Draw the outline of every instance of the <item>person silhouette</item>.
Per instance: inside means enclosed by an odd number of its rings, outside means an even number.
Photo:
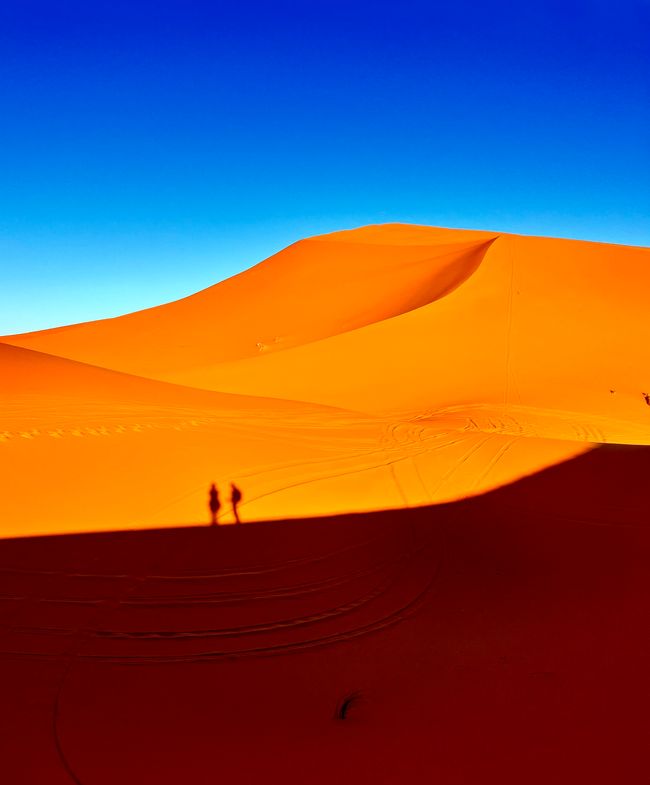
[[[211,525],[217,525],[217,514],[219,510],[221,505],[219,499],[218,491],[215,483],[212,483],[209,492],[209,507],[211,515]]]
[[[242,523],[239,517],[238,506],[242,498],[242,494],[239,488],[233,483],[231,483],[231,500],[234,517],[237,524]]]

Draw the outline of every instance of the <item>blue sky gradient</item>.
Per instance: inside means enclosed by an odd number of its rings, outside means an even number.
[[[398,221],[650,245],[650,0],[508,3],[323,0],[227,3],[15,0],[0,4],[0,335],[123,313],[186,295],[242,270],[301,237],[371,223]]]

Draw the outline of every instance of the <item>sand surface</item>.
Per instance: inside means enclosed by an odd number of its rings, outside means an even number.
[[[303,240],[247,271],[185,299],[126,316],[2,339],[3,412],[0,459],[10,465],[1,531],[7,535],[173,525],[203,518],[207,483],[236,481],[245,493],[242,511],[249,520],[376,510],[449,501],[494,488],[603,443],[649,444],[650,410],[642,394],[650,390],[650,348],[643,331],[650,285],[650,250],[592,243],[388,224]]]
[[[380,783],[647,782],[650,598],[650,446],[650,349],[644,333],[650,278],[650,249],[479,232],[388,224],[303,240],[239,275],[182,300],[126,316],[0,339],[2,418],[0,422],[0,669],[5,706],[0,746],[10,783],[89,783],[328,782],[341,779]],[[231,480],[243,490],[242,526],[207,527],[207,488],[214,480],[222,490],[221,524],[234,522],[226,497]],[[348,696],[347,719],[335,717]]]

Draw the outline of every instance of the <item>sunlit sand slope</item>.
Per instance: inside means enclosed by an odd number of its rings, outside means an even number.
[[[606,446],[489,494],[456,503],[415,510],[234,527],[115,533],[0,542],[0,675],[4,709],[0,748],[4,781],[29,785],[78,783],[138,785],[289,783],[324,785],[341,780],[388,785],[546,784],[643,785],[647,782],[648,609],[650,602],[650,501],[644,485],[650,469],[649,448]]]
[[[305,400],[367,411],[415,412],[462,405],[508,408],[520,420],[528,408],[559,413],[560,420],[575,419],[576,413],[601,416],[595,441],[648,441],[633,428],[650,425],[650,409],[642,396],[650,391],[650,346],[643,329],[650,286],[650,249],[584,242],[390,225],[337,233],[299,242],[250,270],[184,300],[120,318],[8,338],[7,342],[133,373],[214,390]],[[570,425],[563,435],[572,439]]]
[[[302,240],[241,274],[177,302],[116,318],[7,338],[7,342],[119,370],[158,377],[211,363],[257,356],[323,338],[389,318],[437,300],[457,288],[477,269],[494,235],[477,232],[453,232],[421,228],[385,241],[366,241],[364,233],[344,233]]]
[[[4,381],[0,459],[4,478],[0,532],[4,536],[62,531],[81,531],[176,524],[205,517],[207,485],[215,479],[223,492],[222,522],[232,522],[232,513],[226,502],[230,482],[235,480],[244,492],[242,514],[246,520],[409,506],[485,491],[584,450],[589,444],[470,431],[453,419],[413,422],[377,417],[311,404],[216,393],[173,385],[119,373],[29,350],[0,344],[0,372]]]
[[[0,344],[0,370],[3,380],[3,413],[0,447],[4,484],[2,498],[2,534],[119,528],[198,518],[204,516],[206,487],[211,480],[229,481],[274,471],[280,485],[292,467],[326,465],[340,457],[371,451],[380,444],[381,427],[370,418],[307,404],[206,392],[139,378],[27,350]],[[244,492],[253,493],[250,483],[245,483]]]
[[[7,338],[0,348],[3,397],[0,456],[8,487],[2,498],[3,534],[167,525],[204,516],[206,486],[214,479],[226,490],[233,479],[245,490],[242,511],[248,519],[312,515],[429,504],[481,493],[577,454],[599,443],[650,444],[650,352],[643,330],[650,280],[650,250],[590,243],[389,224],[304,240],[240,275],[183,300],[119,318]]]
[[[650,410],[642,394],[650,392],[650,344],[644,332],[650,286],[650,250],[581,242],[504,235],[493,241],[473,275],[447,296],[386,320],[276,354],[167,374],[165,378],[208,388],[290,397],[371,411],[434,411],[452,406],[480,406],[510,414],[526,427],[526,410],[535,409],[549,416],[556,410],[560,419],[575,419],[577,413],[600,416],[595,441],[648,441]],[[640,426],[646,434],[627,434],[621,421]],[[572,438],[570,425],[564,435]]]

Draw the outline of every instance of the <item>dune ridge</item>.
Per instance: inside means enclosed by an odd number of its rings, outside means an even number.
[[[198,364],[254,357],[263,352],[273,352],[352,330],[403,313],[445,296],[474,273],[493,238],[457,238],[453,235],[442,242],[401,243],[385,244],[318,238],[299,241],[247,271],[181,300],[120,317],[2,338],[6,343],[31,348],[113,369],[161,378],[167,373],[191,368]]]

